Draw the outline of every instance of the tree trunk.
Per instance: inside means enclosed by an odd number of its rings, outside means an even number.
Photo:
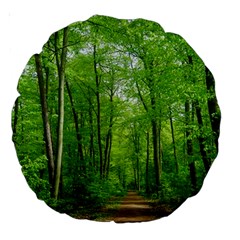
[[[150,78],[153,76],[147,78],[148,82],[150,101],[151,105],[152,117],[151,123],[152,125],[152,129],[153,149],[153,154],[155,173],[155,179],[156,189],[155,189],[157,193],[158,194],[160,190],[160,183],[161,171],[160,152],[160,132],[159,123],[157,115],[159,114],[156,107],[157,103],[156,91],[155,87],[155,83],[154,79]],[[145,61],[144,60],[144,66],[145,70],[150,70],[150,73],[152,68],[153,67],[151,62],[149,68]]]
[[[76,110],[74,106],[72,94],[70,89],[68,81],[64,81],[66,82],[66,86],[69,97],[72,110],[74,121],[76,133],[77,143],[78,149],[78,153],[80,162],[79,164],[81,171],[83,171],[84,174],[86,169],[85,170],[84,158],[82,144],[82,138],[79,127],[78,122],[78,116]]]
[[[160,174],[159,155],[158,138],[158,129],[156,121],[153,118],[152,123],[152,129],[153,147],[153,155],[154,163],[155,173],[155,177],[156,191],[158,192],[160,189]]]
[[[103,171],[104,177],[107,177],[109,169],[110,163],[111,154],[112,138],[112,133],[111,129],[109,129],[106,137],[106,144],[104,154],[104,160]]]
[[[193,194],[194,193],[196,193],[197,185],[196,172],[195,163],[193,157],[193,148],[192,141],[190,138],[191,134],[191,130],[189,126],[191,122],[190,121],[190,104],[188,100],[185,103],[185,112],[186,128],[186,132],[187,150],[188,161],[189,167],[191,181]]]
[[[157,193],[160,189],[160,168],[159,147],[159,132],[158,125],[156,117],[156,102],[152,88],[150,88],[151,105],[153,114],[151,122],[152,126],[152,130],[153,148],[153,154],[155,173],[155,177],[156,191]]]
[[[161,140],[161,121],[159,118],[158,125],[158,140],[159,156],[159,169],[160,181],[161,179],[162,167],[163,151]]]
[[[102,151],[101,134],[101,109],[100,94],[99,90],[100,84],[100,82],[97,70],[96,52],[96,45],[94,45],[93,48],[94,66],[95,79],[96,85],[96,89],[97,107],[97,129],[98,141],[99,153],[100,167],[99,165],[100,171],[100,176],[102,179],[103,175],[103,156]]]
[[[16,138],[17,130],[18,115],[19,103],[19,97],[18,97],[15,102],[14,107],[14,119],[12,128],[13,132],[13,134],[12,139],[15,145],[17,144]]]
[[[89,104],[88,113],[89,117],[90,133],[90,140],[89,144],[90,158],[92,163],[93,171],[96,172],[97,172],[97,164],[95,160],[95,156],[94,141],[94,137],[93,120],[92,111],[92,107],[91,96],[89,99]]]
[[[135,166],[133,166],[134,176],[134,190],[137,190],[137,175]],[[133,164],[134,164],[134,163],[133,162]]]
[[[177,157],[176,150],[175,137],[174,133],[174,129],[172,117],[172,111],[170,105],[169,107],[169,117],[171,129],[172,141],[174,153],[175,165],[176,169],[176,173],[178,173],[179,169]]]
[[[110,160],[111,148],[111,143],[112,139],[111,137],[112,133],[113,121],[113,92],[111,89],[110,100],[111,108],[110,112],[109,125],[107,134],[106,138],[106,142],[104,154],[103,172],[105,178],[107,175],[107,167],[109,163],[107,162]]]
[[[56,199],[58,198],[59,190],[59,186],[61,174],[62,159],[63,147],[63,136],[64,116],[64,85],[65,79],[64,81],[65,76],[66,60],[67,54],[68,34],[69,29],[67,26],[63,31],[63,40],[61,58],[61,62],[59,63],[57,52],[56,53],[56,59],[58,66],[59,84],[59,88],[58,97],[59,95],[58,102],[58,139],[57,141],[58,145],[57,154],[56,169],[55,173],[54,190],[54,198]]]
[[[135,177],[135,189],[139,191],[140,189],[140,164],[139,159],[140,145],[139,141],[140,139],[137,127],[136,126],[134,122],[132,130],[132,140],[134,148],[133,161],[133,165]]]
[[[140,163],[139,156],[140,150],[139,135],[137,134],[136,138],[136,142],[137,146],[136,144],[137,150],[137,160],[136,158],[137,162],[136,162],[137,164],[137,187],[138,191],[140,191]]]
[[[55,169],[54,158],[53,147],[51,130],[49,121],[48,110],[47,102],[46,89],[44,82],[43,72],[42,69],[41,58],[39,54],[35,54],[35,58],[36,70],[38,78],[38,82],[40,94],[40,99],[42,111],[42,116],[44,133],[44,137],[46,149],[46,153],[48,160],[48,166],[49,182],[51,187],[50,191],[52,196],[53,196],[53,192],[54,186],[53,187],[54,178],[55,172],[54,174]]]
[[[110,156],[108,155],[110,154],[109,150],[111,143],[110,144],[111,138],[111,130],[110,127],[107,133],[106,139],[106,143],[104,153],[103,169],[103,177],[106,177],[107,175],[107,170],[108,160]]]
[[[210,160],[207,156],[207,153],[205,149],[205,138],[203,136],[203,129],[202,131],[203,126],[203,122],[202,118],[201,109],[197,100],[194,105],[195,105],[196,113],[197,118],[200,131],[200,136],[198,138],[199,143],[200,151],[204,165],[204,166],[206,173],[209,171],[211,165]]]
[[[147,144],[146,149],[146,181],[145,179],[146,188],[145,190],[147,194],[150,192],[149,185],[149,144],[150,146],[149,141],[150,143],[149,138],[149,132],[147,132],[146,137]]]
[[[208,102],[208,110],[210,118],[212,130],[214,135],[214,141],[216,146],[216,150],[218,153],[218,140],[220,132],[220,121],[221,115],[220,110],[218,105],[216,96],[215,91],[215,84],[213,76],[209,69],[205,66],[206,80],[206,82],[207,90],[210,96],[209,95]]]
[[[108,153],[107,166],[106,173],[107,171],[106,175],[107,179],[109,175],[110,165],[111,154],[112,142],[112,131],[110,135],[110,139],[109,142],[110,140],[110,145],[108,149]]]

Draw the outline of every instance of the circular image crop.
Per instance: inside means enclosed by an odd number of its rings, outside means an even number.
[[[20,96],[16,101],[12,113],[13,139],[22,171],[30,187],[36,194],[38,199],[44,200],[48,206],[61,213],[65,213],[77,219],[87,219],[99,221],[134,222],[150,221],[169,215],[175,210],[189,197],[198,193],[202,186],[205,177],[218,153],[218,142],[220,123],[220,111],[215,93],[214,78],[210,71],[199,57],[183,38],[176,34],[166,33],[160,25],[154,22],[142,19],[130,20],[123,20],[97,15],[83,22],[74,23],[51,35],[40,54],[34,54],[27,64],[19,80],[18,89]]]

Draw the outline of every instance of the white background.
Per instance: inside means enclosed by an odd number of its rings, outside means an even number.
[[[11,239],[66,239],[162,239],[166,240],[171,239],[197,240],[201,239],[225,239],[234,240],[240,239],[240,209],[239,205],[240,201],[240,166],[239,151],[240,147],[239,114],[239,84],[240,78],[239,73],[240,63],[239,59],[240,51],[240,18],[238,1],[230,0],[163,0],[137,0],[93,0],[79,1],[69,0],[65,1],[57,0],[20,0],[6,0],[0,2],[0,84],[0,227],[0,239],[6,240]],[[53,211],[35,197],[34,193],[28,187],[22,175],[11,138],[11,110],[17,95],[16,86],[22,71],[31,55],[41,51],[41,47],[52,33],[75,21],[84,20],[95,14],[99,14],[122,18],[143,18],[156,21],[167,31],[177,33],[185,38],[202,59],[212,72],[215,78],[217,95],[222,114],[220,145],[219,154],[206,178],[203,188],[197,196],[187,200],[182,206],[169,217],[154,222],[135,224],[97,223],[86,221],[76,220]]]

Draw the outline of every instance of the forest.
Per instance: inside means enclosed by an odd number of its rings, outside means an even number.
[[[97,15],[85,21],[72,24],[51,35],[40,54],[34,54],[27,64],[19,80],[18,88],[19,94],[12,111],[12,120],[13,140],[22,171],[30,188],[35,192],[37,197],[58,211],[71,214],[81,206],[89,209],[93,206],[103,206],[112,198],[121,199],[129,190],[133,190],[149,199],[178,206],[189,197],[197,194],[218,152],[218,141],[221,115],[215,92],[215,82],[212,74],[201,59],[181,36],[171,33],[166,33],[158,23],[142,19],[130,20],[123,20]]]

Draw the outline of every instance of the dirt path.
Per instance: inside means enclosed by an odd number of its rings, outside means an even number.
[[[103,222],[108,222],[113,221],[117,223],[138,222],[145,222],[154,220],[162,218],[167,216],[173,212],[175,208],[170,205],[162,204],[158,202],[152,202],[150,203],[141,196],[136,193],[138,192],[132,191],[128,191],[127,195],[122,199],[120,203],[117,197],[112,199],[102,207],[92,208],[88,208],[82,207],[77,210],[67,214],[77,219],[85,219]]]
[[[138,195],[137,193],[133,191],[129,191],[127,195],[124,197],[116,214],[114,218],[113,219],[116,223],[135,222],[144,222],[153,220],[158,219],[153,213],[152,208],[143,197]]]

